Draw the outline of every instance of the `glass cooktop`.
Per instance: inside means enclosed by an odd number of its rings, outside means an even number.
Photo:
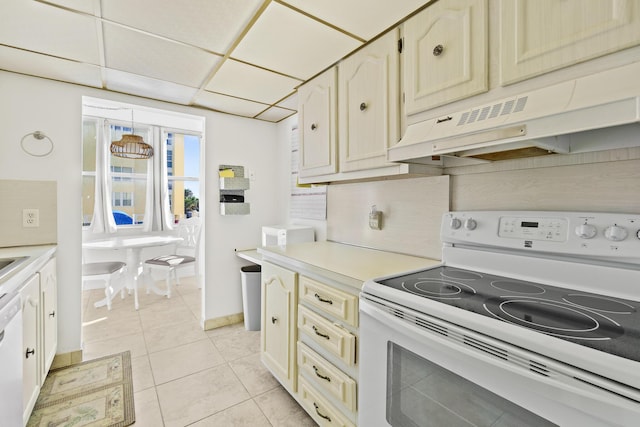
[[[427,270],[382,280],[378,283],[425,298],[495,319],[636,361],[640,361],[640,303],[611,297],[546,285],[446,266],[442,266]]]

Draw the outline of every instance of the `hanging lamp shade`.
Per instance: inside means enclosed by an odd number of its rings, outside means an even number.
[[[153,155],[153,149],[150,144],[145,143],[141,136],[130,134],[123,134],[120,140],[112,142],[110,146],[110,150],[113,155],[119,157],[131,159],[150,159]]]
[[[152,146],[146,143],[142,137],[134,134],[134,112],[132,108],[131,113],[131,124],[132,134],[123,134],[120,140],[111,143],[110,148],[112,155],[123,158],[134,159],[150,159],[153,155],[153,150]]]

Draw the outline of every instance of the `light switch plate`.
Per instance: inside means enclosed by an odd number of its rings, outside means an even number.
[[[24,228],[34,228],[39,227],[39,209],[23,209],[22,214],[23,219],[22,224]]]

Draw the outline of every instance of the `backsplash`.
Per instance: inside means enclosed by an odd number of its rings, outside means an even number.
[[[437,259],[441,259],[440,225],[443,214],[449,210],[449,176],[440,176],[329,185],[327,191],[327,240],[401,253]],[[376,205],[376,209],[382,212],[382,227],[380,231],[369,228],[369,213],[372,205]]]
[[[51,181],[0,180],[0,198],[2,205],[0,212],[0,247],[22,246],[57,243],[57,182]],[[69,220],[77,220],[77,215],[70,215]],[[27,218],[23,218],[26,214]]]

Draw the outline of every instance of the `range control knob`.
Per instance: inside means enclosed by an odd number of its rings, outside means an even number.
[[[638,231],[637,229],[636,235],[639,240],[640,238],[640,228]]]
[[[626,239],[628,235],[627,230],[623,227],[617,225],[613,225],[605,228],[605,237],[612,241],[621,241]]]
[[[579,237],[583,239],[590,239],[596,236],[597,232],[597,230],[595,226],[587,223],[576,226],[575,230],[575,234]]]
[[[473,230],[476,229],[477,225],[477,224],[476,220],[469,218],[470,219],[466,219],[464,225],[465,229],[469,230]]]
[[[455,230],[460,228],[462,224],[459,218],[452,218],[450,224],[451,229],[453,229]]]

